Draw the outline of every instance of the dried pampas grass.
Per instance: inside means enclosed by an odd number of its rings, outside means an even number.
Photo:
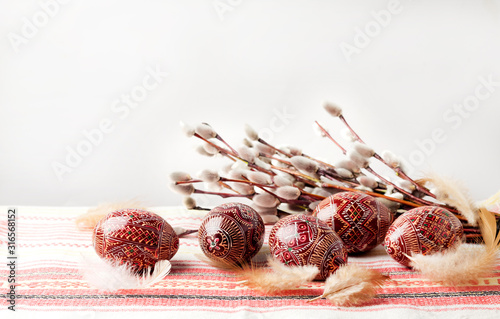
[[[325,298],[333,304],[337,306],[357,306],[370,300],[376,296],[376,291],[389,277],[376,270],[365,268],[356,264],[348,264],[342,266],[333,274],[328,277],[325,283],[324,293],[318,297],[308,301],[311,302],[323,298]]]
[[[76,218],[75,222],[77,226],[80,230],[92,230],[103,217],[112,212],[117,210],[130,208],[137,209],[147,209],[137,200],[130,200],[128,201],[119,202],[113,203],[108,203],[102,204],[94,208],[90,208],[86,213],[81,215]]]
[[[464,216],[471,225],[477,225],[478,220],[477,207],[465,188],[462,183],[453,179],[443,177],[436,174],[429,174],[428,176],[417,181],[420,184],[425,184],[423,185],[431,184],[435,189],[436,199],[457,209],[462,216]]]
[[[236,283],[243,284],[253,289],[257,289],[267,294],[275,294],[285,290],[295,289],[315,279],[320,270],[316,267],[311,265],[301,266],[287,266],[272,257],[267,257],[267,265],[270,267],[265,267],[266,261],[255,262],[251,262],[243,264],[232,263],[227,261],[210,259],[204,255],[197,254],[196,256],[201,260],[217,268],[234,272],[239,277],[244,279]]]
[[[300,266],[287,266],[275,259],[269,257],[268,264],[271,269],[263,268],[246,267],[239,272],[239,275],[245,278],[241,283],[269,294],[276,293],[285,290],[295,289],[313,280],[319,272],[318,268],[312,265]]]
[[[496,234],[496,220],[493,214],[482,207],[479,212],[481,233],[484,241],[484,245],[477,245],[461,244],[457,248],[442,252],[430,255],[417,254],[410,257],[412,267],[416,270],[421,272],[423,276],[431,280],[441,282],[447,285],[458,285],[465,284],[472,280],[477,280],[490,274],[494,271],[497,263],[497,255],[500,243],[500,234]]]
[[[151,267],[145,270],[143,275],[139,275],[134,273],[129,265],[125,264],[120,265],[116,263],[102,259],[96,256],[92,257],[88,256],[82,256],[82,261],[80,266],[80,270],[83,276],[90,285],[100,290],[110,291],[114,291],[122,289],[137,289],[147,287],[164,278],[171,271],[171,263],[167,260],[160,260],[154,265],[154,269]]]

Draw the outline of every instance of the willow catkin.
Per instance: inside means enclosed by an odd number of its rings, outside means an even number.
[[[360,166],[353,161],[349,159],[345,159],[337,162],[334,166],[337,167],[346,169],[354,173],[359,173],[360,171]]]
[[[192,137],[195,133],[195,128],[181,121],[179,122],[180,126],[184,134],[188,137]]]
[[[255,183],[267,185],[272,184],[271,176],[268,174],[262,172],[256,171],[251,171],[249,172],[248,172],[247,176],[250,181]]]
[[[194,193],[195,191],[195,189],[193,185],[191,184],[175,184],[175,182],[173,182],[169,184],[169,188],[173,191],[183,195],[186,196],[188,196]]]
[[[298,188],[291,186],[282,186],[284,187],[279,187],[276,192],[277,195],[282,198],[289,200],[294,200],[298,198],[301,194],[301,192]]]
[[[210,125],[209,125],[205,123],[201,123],[197,125],[195,129],[195,132],[204,138],[207,139],[213,138],[217,136],[217,134]]]
[[[302,156],[295,156],[290,159],[290,161],[293,166],[299,170],[307,173],[312,174],[316,173],[318,170],[318,163],[312,160]]]
[[[335,171],[341,178],[350,179],[354,177],[354,174],[349,170],[344,168],[338,167],[339,168],[335,168]]]
[[[175,182],[182,181],[188,181],[192,179],[192,178],[188,173],[180,171],[175,171],[170,174],[170,179]]]
[[[338,106],[334,104],[329,102],[325,102],[323,106],[326,111],[332,116],[335,117],[339,117],[342,113],[342,109]]]
[[[271,147],[269,147],[269,146],[259,142],[256,142],[255,145],[254,145],[257,151],[266,155],[272,156],[277,152]]]
[[[275,175],[273,178],[274,184],[279,187],[286,186],[292,186],[293,184],[293,183],[290,179],[285,177],[281,175]]]
[[[201,180],[207,183],[214,183],[219,181],[220,179],[220,177],[217,171],[208,169],[203,169],[198,175]]]
[[[353,146],[354,150],[364,157],[367,158],[368,158],[372,157],[375,153],[375,151],[369,146],[363,143],[356,141]]]
[[[279,201],[276,197],[270,194],[266,193],[261,193],[263,194],[258,194],[254,195],[252,199],[254,203],[262,207],[274,207],[278,206],[280,202]]]
[[[361,175],[363,176],[359,176],[357,179],[361,185],[362,185],[369,188],[376,188],[378,185],[377,181],[373,178],[371,176]]]
[[[245,123],[244,130],[246,134],[249,139],[255,141],[259,139],[258,134],[250,125],[246,124]]]

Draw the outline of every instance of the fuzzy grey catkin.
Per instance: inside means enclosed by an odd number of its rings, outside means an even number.
[[[217,136],[217,134],[210,125],[209,125],[205,123],[201,123],[197,125],[195,129],[195,132],[204,138],[207,139],[213,138]]]
[[[219,181],[220,179],[220,177],[217,171],[208,169],[203,169],[198,175],[199,178],[203,181],[207,183],[214,183]]]
[[[316,173],[318,170],[318,166],[317,162],[302,156],[295,156],[290,159],[290,161],[298,170],[306,172],[312,174]]]
[[[194,193],[195,189],[193,185],[191,184],[180,184],[178,185],[174,183],[170,183],[169,186],[169,188],[173,191],[183,195],[188,196]]]
[[[246,134],[249,139],[255,141],[259,139],[258,134],[250,125],[246,124],[245,123],[244,129]]]
[[[298,188],[291,186],[282,186],[284,187],[279,187],[276,192],[279,197],[289,200],[293,200],[298,199],[301,194],[301,192]]]
[[[249,172],[248,172],[247,176],[250,181],[256,183],[266,185],[272,184],[272,181],[270,175],[262,172],[255,171],[251,171]]]
[[[326,111],[332,116],[335,117],[339,117],[342,113],[342,109],[338,106],[334,104],[329,102],[325,102],[323,106]]]
[[[375,152],[372,148],[367,145],[363,143],[357,142],[355,142],[353,146],[354,150],[363,156],[363,157],[368,158],[372,157],[375,153]]]
[[[252,199],[256,205],[263,207],[275,207],[279,204],[279,200],[274,196],[267,193],[261,193],[263,194],[258,194],[254,195]]]
[[[188,181],[192,179],[190,175],[188,173],[180,171],[175,171],[170,174],[170,179],[175,182],[184,181]]]

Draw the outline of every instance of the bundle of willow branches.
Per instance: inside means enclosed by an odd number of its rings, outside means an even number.
[[[198,206],[192,194],[216,195],[225,198],[245,198],[252,201],[252,205],[262,217],[265,223],[273,224],[282,216],[299,211],[310,213],[321,200],[335,193],[343,191],[361,192],[372,196],[384,204],[397,216],[414,207],[433,205],[445,208],[454,214],[462,221],[468,242],[478,241],[481,237],[477,222],[477,205],[456,182],[431,175],[419,180],[412,179],[406,172],[401,158],[388,151],[378,153],[364,142],[348,123],[338,106],[328,103],[323,106],[329,114],[339,120],[345,126],[344,135],[348,138],[347,146],[341,144],[317,120],[315,124],[321,136],[330,140],[344,155],[342,159],[334,163],[328,163],[303,153],[301,149],[293,146],[277,147],[261,138],[257,132],[249,126],[244,127],[247,137],[243,141],[243,145],[235,149],[226,142],[218,132],[207,123],[202,123],[192,127],[181,122],[183,130],[187,136],[200,139],[204,143],[197,148],[200,154],[207,156],[223,156],[232,162],[219,172],[215,170],[207,169],[201,171],[194,179],[189,173],[175,172],[171,174],[171,189],[185,196],[184,203],[188,209],[209,210]],[[393,172],[392,176],[387,177],[377,172],[370,162],[377,161],[388,167]]]

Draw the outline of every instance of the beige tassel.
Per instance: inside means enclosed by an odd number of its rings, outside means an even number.
[[[308,301],[311,302],[323,298],[325,298],[333,304],[337,306],[356,306],[368,301],[376,296],[376,291],[389,277],[373,269],[368,269],[355,264],[348,264],[342,266],[333,274],[328,277],[325,283],[324,293],[320,296]]]
[[[467,191],[460,182],[452,179],[442,177],[435,174],[429,174],[429,176],[417,181],[418,183],[431,184],[435,187],[435,191],[436,199],[457,209],[462,216],[464,216],[471,225],[477,225],[478,217],[476,206],[474,201],[470,197]]]
[[[484,245],[476,245],[462,244],[457,247],[458,248],[426,256],[419,254],[409,257],[411,260],[411,266],[416,270],[421,272],[423,276],[432,280],[448,285],[456,285],[465,284],[472,280],[477,280],[494,272],[497,262],[497,254],[500,243],[500,234],[496,235],[496,220],[493,214],[482,207],[479,212],[481,233],[484,241]]]
[[[130,208],[137,209],[147,209],[142,206],[141,202],[136,200],[130,200],[128,201],[102,204],[94,208],[90,208],[86,213],[81,215],[76,218],[75,222],[77,226],[80,230],[92,230],[103,217],[112,212],[117,210]]]

